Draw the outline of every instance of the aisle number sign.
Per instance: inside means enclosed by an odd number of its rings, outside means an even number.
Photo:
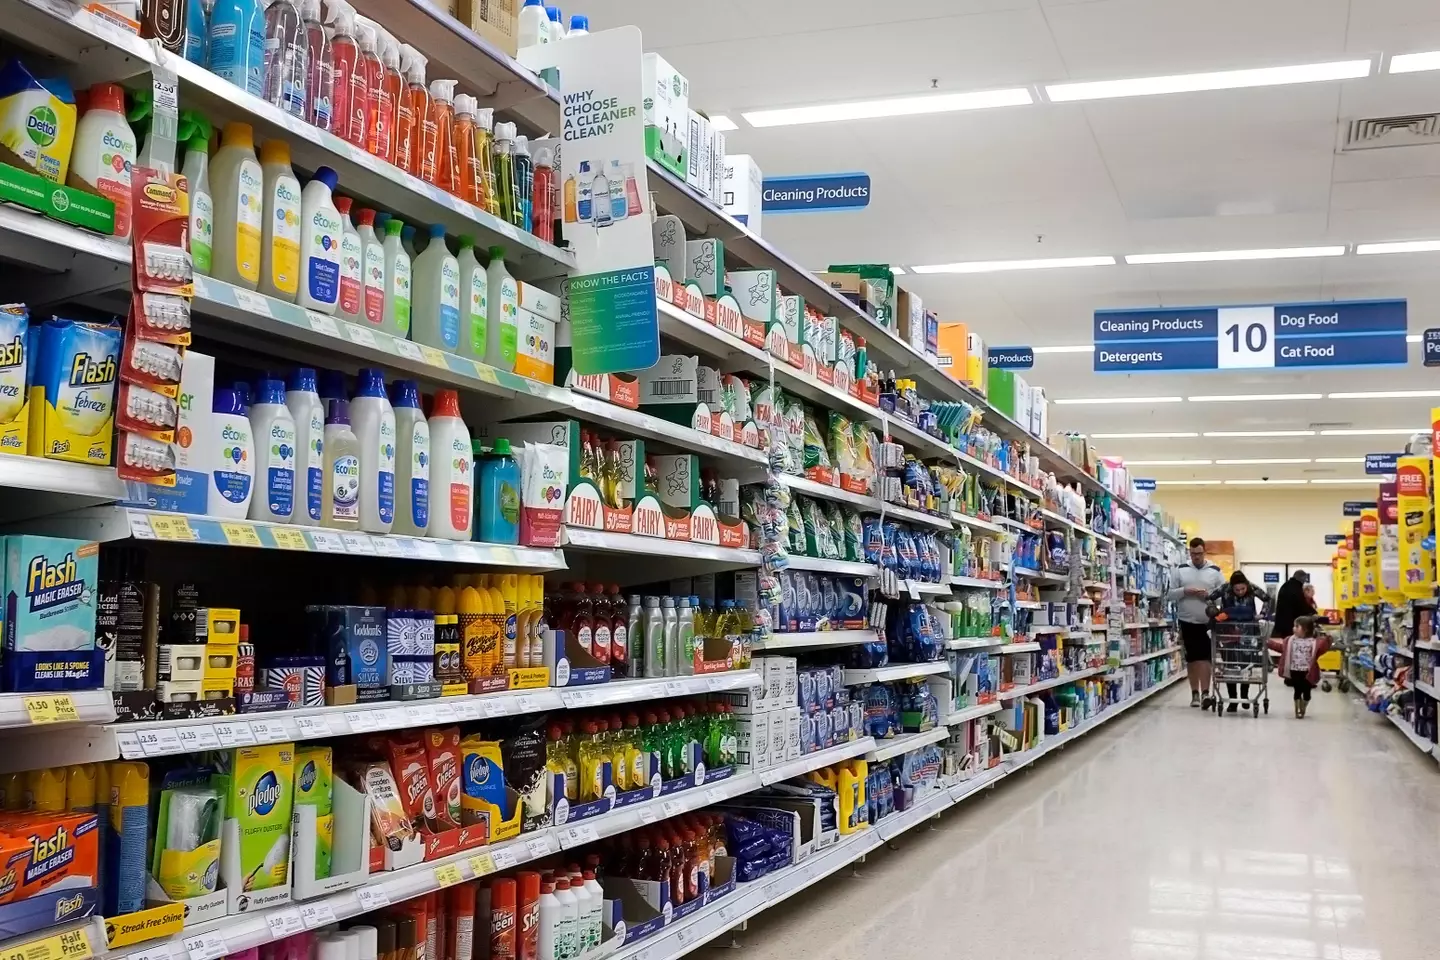
[[[1440,328],[1431,328],[1424,331],[1423,336],[1423,365],[1428,366],[1440,366]]]
[[[1403,300],[1304,303],[1252,306],[1104,310],[1094,312],[1094,371],[1124,373],[1183,370],[1249,370],[1318,368],[1348,366],[1405,365],[1407,358],[1407,302]]]

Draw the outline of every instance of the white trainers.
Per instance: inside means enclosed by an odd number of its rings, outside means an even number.
[[[1201,706],[1201,700],[1199,692],[1192,690],[1192,697],[1190,705],[1193,708],[1197,708]]]

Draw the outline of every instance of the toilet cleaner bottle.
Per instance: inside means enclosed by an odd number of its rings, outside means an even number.
[[[339,255],[340,266],[339,293],[335,313],[343,319],[357,323],[363,322],[364,313],[363,300],[363,273],[364,243],[351,218],[352,200],[348,197],[337,197],[334,201],[342,226]]]
[[[295,429],[295,507],[292,514],[293,522],[314,525],[321,524],[324,487],[324,446],[325,424],[324,409],[317,391],[315,369],[302,367],[292,371],[285,396],[285,403],[290,413]]]
[[[416,342],[450,352],[458,352],[461,332],[460,295],[460,272],[458,262],[448,249],[443,225],[436,224],[429,228],[429,243],[414,263],[411,338]]]
[[[344,225],[331,197],[339,179],[332,168],[321,166],[301,193],[301,273],[297,304],[324,314],[336,313],[341,289],[341,247],[344,234]]]
[[[288,143],[271,138],[262,145],[260,157],[263,176],[264,226],[262,230],[259,292],[289,302],[295,302],[299,286],[302,207],[300,186],[292,171]]]
[[[453,390],[441,389],[436,391],[429,423],[432,454],[430,536],[453,540],[471,540],[473,505],[473,480],[471,435],[460,414],[457,392]]]
[[[366,368],[358,371],[356,393],[349,407],[354,433],[360,445],[360,528],[368,532],[382,534],[389,533],[394,521],[395,493],[396,419],[385,390],[382,369]]]
[[[292,523],[295,505],[297,438],[296,424],[286,404],[284,382],[274,379],[262,379],[257,384],[257,395],[249,416],[255,448],[256,495],[252,496],[249,512],[249,519],[269,522]]]
[[[390,532],[410,536],[427,536],[429,528],[429,481],[431,460],[429,426],[421,408],[418,386],[414,380],[393,380],[390,393],[395,419],[396,445],[395,518]]]

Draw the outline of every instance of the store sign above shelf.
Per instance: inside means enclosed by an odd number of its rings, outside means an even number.
[[[1388,475],[1397,473],[1397,462],[1402,453],[1377,453],[1365,455],[1365,474],[1370,475]]]
[[[1328,302],[1252,306],[1105,310],[1094,312],[1094,371],[1128,373],[1181,370],[1254,370],[1344,366],[1405,365],[1407,358],[1407,301],[1399,300]]]
[[[1424,331],[1423,336],[1423,365],[1428,366],[1440,366],[1440,328],[1431,328]]]
[[[1325,534],[1325,545],[1337,545],[1343,543],[1345,540],[1345,535],[1340,533]]]
[[[1364,510],[1377,508],[1377,501],[1345,501],[1342,508],[1344,517],[1359,517]]]
[[[1014,347],[993,347],[988,350],[988,367],[994,369],[1017,369],[1024,370],[1031,369],[1034,364],[1034,353],[1032,348],[1027,346],[1018,346]]]
[[[1157,484],[1155,479],[1147,478],[1136,478],[1132,480],[1136,491],[1148,491],[1152,492],[1156,490]]]
[[[856,172],[775,177],[764,178],[762,185],[762,208],[765,213],[801,213],[861,209],[869,205],[871,194],[871,181],[868,174]]]

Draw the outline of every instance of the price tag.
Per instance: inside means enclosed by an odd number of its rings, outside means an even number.
[[[215,960],[228,952],[224,936],[216,932],[209,932],[193,937],[185,938],[182,942],[191,960]]]
[[[332,532],[316,530],[310,530],[310,538],[316,550],[331,553],[346,553],[345,543],[340,535]]]
[[[209,725],[197,725],[179,727],[177,732],[182,751],[186,753],[202,752],[208,750],[217,750],[221,748],[220,742],[213,727]]]
[[[495,718],[508,716],[511,714],[510,703],[504,699],[486,698],[479,703],[479,708],[486,718]]]
[[[369,536],[361,534],[341,534],[341,540],[347,553],[363,555],[376,555],[376,550]]]
[[[711,788],[706,792],[707,803],[711,804],[715,804],[723,802],[728,798],[726,791],[718,787]]]
[[[397,542],[399,547],[401,556],[412,559],[419,558],[420,554],[417,540],[407,537],[405,538],[397,538]]]
[[[357,898],[363,912],[369,912],[389,905],[391,901],[383,886],[367,887],[360,888],[357,892]]]
[[[406,723],[406,716],[403,710],[396,708],[387,708],[376,712],[377,729],[392,729],[404,727]]]
[[[492,855],[493,864],[496,871],[502,871],[515,866],[518,862],[518,858],[514,848],[507,848],[495,851]]]
[[[452,558],[457,562],[474,563],[481,563],[485,560],[479,549],[468,543],[462,542],[456,542],[451,545]]]
[[[352,323],[347,323],[345,330],[348,337],[355,344],[374,349],[379,347],[374,335],[369,329]]]
[[[566,840],[563,845],[567,847],[576,846],[594,842],[599,839],[599,833],[593,825],[585,824],[568,828],[566,832]]]
[[[666,697],[674,697],[684,695],[687,691],[684,683],[680,681],[666,681],[664,685],[664,689]]]
[[[727,903],[719,908],[717,913],[722,923],[727,924],[731,922],[734,914],[733,905]]]
[[[370,538],[377,554],[381,556],[397,557],[402,555],[402,549],[400,543],[390,537],[377,536]]]
[[[150,518],[152,528],[157,539],[173,541],[196,541],[197,536],[185,517],[179,516],[164,516],[152,514]]]
[[[497,871],[497,866],[494,858],[489,854],[482,854],[470,858],[467,862],[472,873],[476,878],[485,876]]]
[[[58,694],[51,697],[56,718],[60,722],[78,722],[80,718],[73,698],[67,694]]]
[[[417,539],[413,540],[418,557],[423,559],[438,560],[442,559],[442,554],[439,545],[433,541],[426,539]]]
[[[300,739],[310,739],[331,736],[333,731],[328,717],[321,715],[314,716],[304,716],[296,718]]]
[[[457,719],[461,721],[469,721],[479,719],[482,714],[477,704],[473,702],[464,702],[455,705],[454,709]]]
[[[668,800],[663,802],[662,807],[662,811],[665,818],[670,818],[685,812],[686,808],[686,804],[682,801],[678,800]]]
[[[429,706],[413,706],[404,708],[407,726],[423,726],[436,722],[433,708]]]
[[[340,333],[337,322],[331,317],[314,311],[306,310],[306,317],[313,332],[332,337],[339,337]]]
[[[149,521],[149,517],[143,514],[133,513],[129,515],[132,538],[151,540],[157,539]]]
[[[537,697],[533,695],[520,695],[515,701],[518,713],[528,713],[537,711],[541,706]]]
[[[285,909],[267,913],[266,920],[273,939],[278,940],[286,938],[304,930],[304,926],[299,909]]]
[[[143,756],[143,752],[139,744],[138,738],[134,732],[118,732],[114,735],[122,758],[127,759],[137,759]]]
[[[229,722],[216,723],[213,728],[222,748],[230,748],[241,746],[254,745],[256,740],[249,724],[242,721],[233,721]]]
[[[236,288],[233,291],[237,305],[245,311],[268,317],[274,317],[268,298],[252,292]]]
[[[228,544],[235,546],[258,548],[262,545],[257,529],[254,525],[246,523],[233,523],[225,522],[220,524],[222,532]]]
[[[257,743],[266,743],[282,741],[290,738],[283,721],[278,720],[256,719],[251,721],[251,729]]]
[[[345,712],[344,717],[350,728],[351,733],[359,733],[372,732],[378,729],[377,718],[373,711]]]
[[[656,823],[659,819],[658,815],[654,809],[647,806],[639,811],[639,818],[641,822],[648,825]]]
[[[423,357],[419,346],[407,339],[402,339],[396,338],[392,340],[392,345],[396,354],[405,358],[416,361],[422,361]]]
[[[452,886],[463,882],[464,878],[458,864],[450,863],[436,867],[434,872],[436,881],[442,888]]]
[[[275,527],[270,530],[271,536],[277,548],[287,550],[308,551],[310,548],[303,532],[299,530],[285,527]]]
[[[435,348],[424,345],[417,345],[423,360],[429,365],[441,367],[448,367],[445,354],[441,351]]]
[[[327,902],[322,900],[313,903],[303,904],[300,908],[300,913],[304,928],[308,930],[334,923],[337,919],[332,906]]]
[[[153,730],[141,731],[138,736],[142,751],[147,756],[154,756],[181,753],[181,744],[176,730],[172,728],[158,728]]]
[[[675,930],[674,935],[677,944],[682,947],[686,946],[691,938],[691,930],[687,927],[683,927]]]
[[[3,956],[8,960],[80,960],[93,956],[87,929],[82,927],[48,937],[42,940],[26,943],[23,947],[6,952]]]
[[[537,859],[549,855],[552,851],[548,837],[534,837],[526,841],[530,859]]]
[[[49,695],[41,696],[28,696],[24,698],[24,703],[30,723],[38,725],[58,722],[60,718],[56,709],[54,697]]]
[[[440,724],[455,723],[459,718],[454,706],[446,704],[440,704],[433,707],[431,712],[432,714],[431,723]]]

